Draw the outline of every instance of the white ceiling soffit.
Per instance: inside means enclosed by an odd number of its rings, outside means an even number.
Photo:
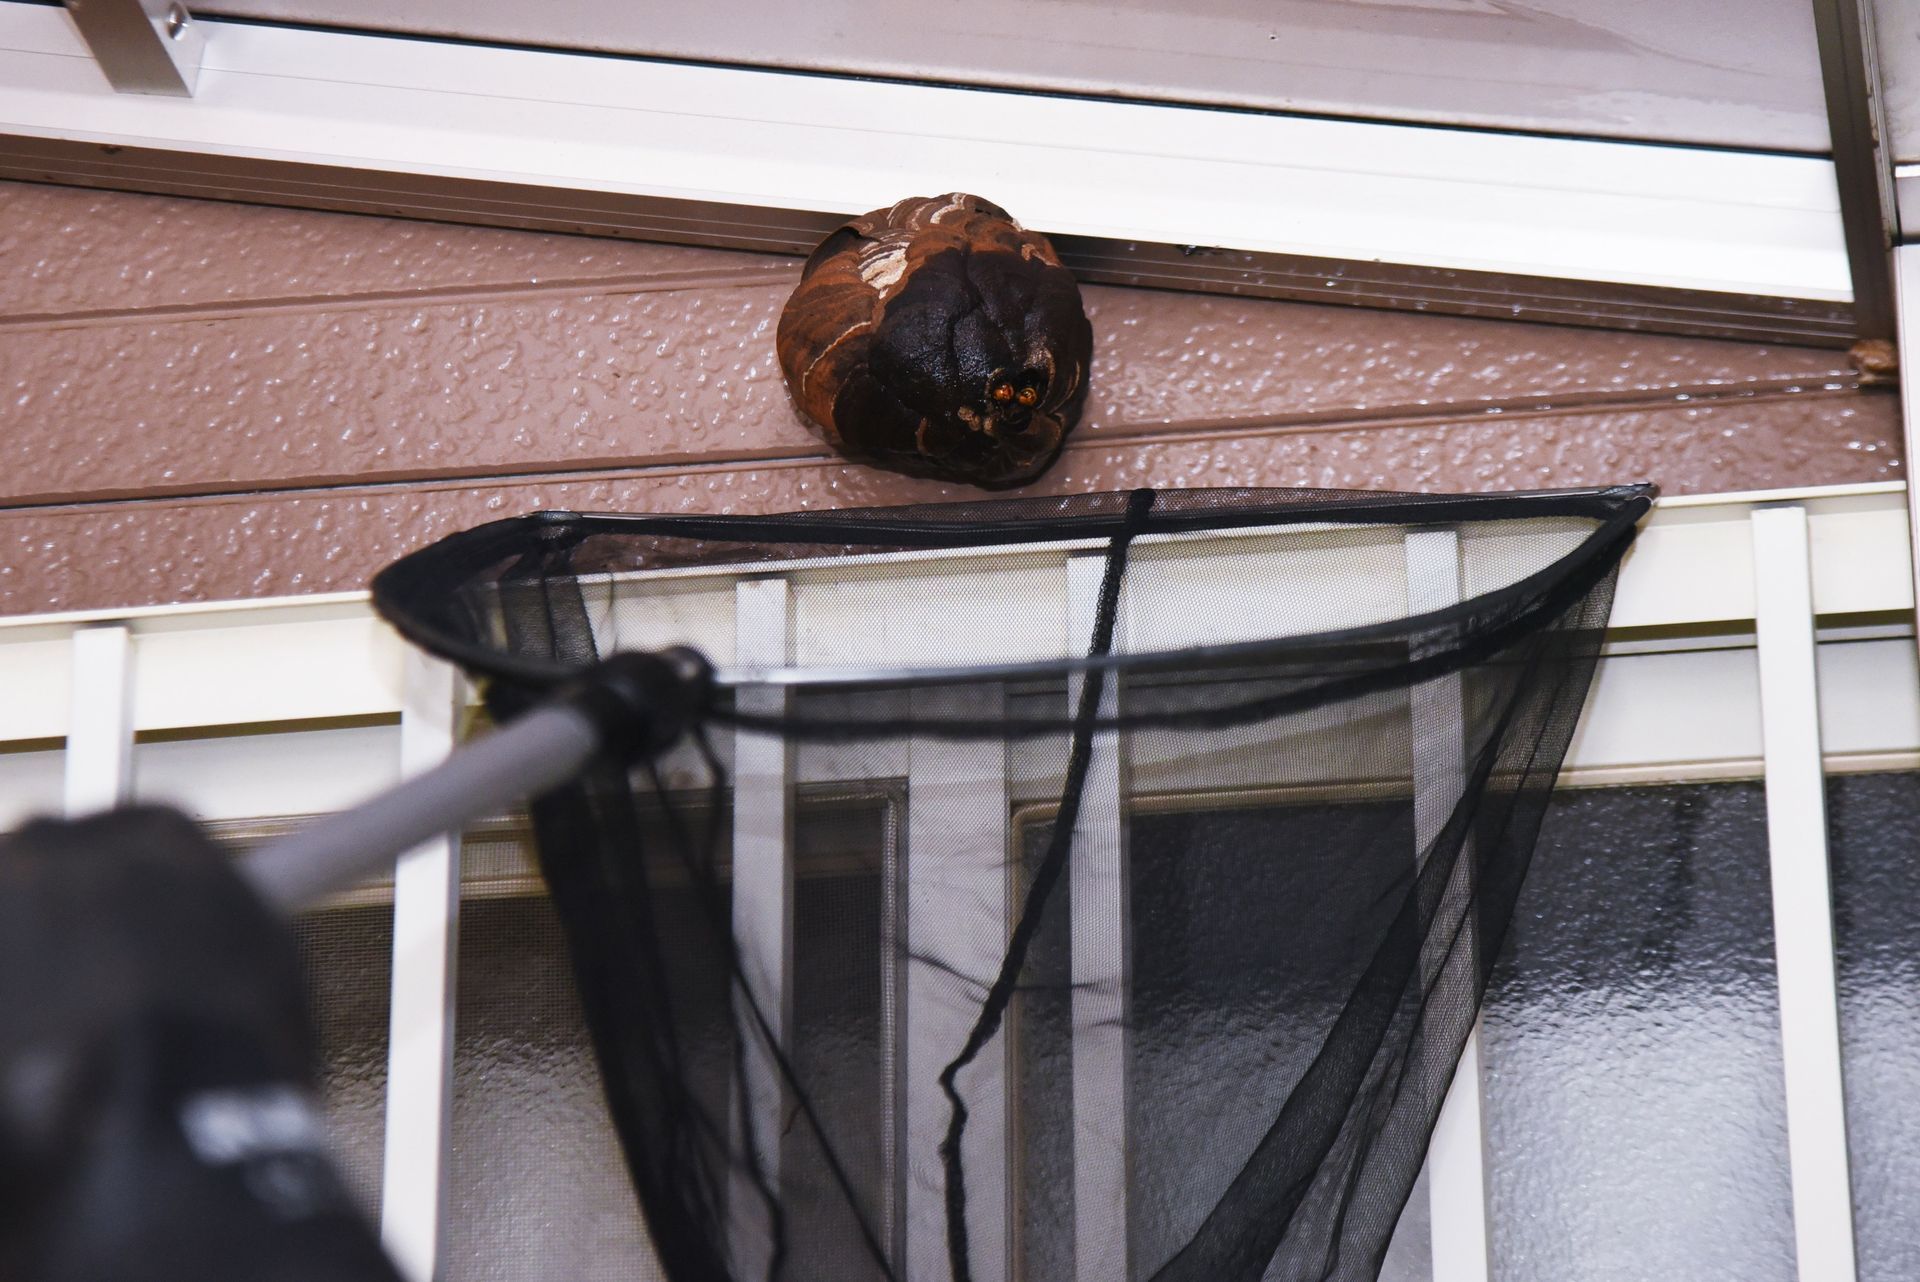
[[[1877,29],[1877,50],[1893,157],[1898,164],[1920,166],[1920,5],[1911,0],[1875,0],[1873,8]]]
[[[1345,0],[972,0],[833,0],[832,4],[721,0],[690,4],[610,4],[603,0],[290,0],[211,0],[196,11],[340,28],[926,81],[978,84],[1523,131],[1824,154],[1829,143],[1813,19],[1807,0],[1741,0],[1736,28],[1724,0]]]
[[[1907,242],[1920,241],[1920,0],[1876,0],[1874,7],[1877,29],[1877,52],[1884,110],[1895,168],[1900,239]]]
[[[1846,342],[1849,275],[1831,162],[1812,157],[1451,130],[738,69],[203,20],[205,50],[192,100],[114,94],[62,8],[0,2],[0,176],[777,249],[801,250],[837,217],[928,191],[968,189],[1000,202],[1031,226],[1060,237],[1076,271],[1111,279],[1216,288],[1461,311],[1753,337]]]

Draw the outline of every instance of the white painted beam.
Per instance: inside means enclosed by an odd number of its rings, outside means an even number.
[[[1920,457],[1920,394],[1913,389],[1920,370],[1920,244],[1901,244],[1893,249],[1899,366],[1908,373],[1900,397],[1905,455],[1908,460]],[[1910,485],[1905,492],[1909,550],[1920,548],[1920,488]],[[1916,167],[1906,226],[1920,234],[1920,167]],[[1916,601],[1920,601],[1920,555],[1911,555],[1907,566]]]
[[[907,903],[908,960],[904,1017],[906,1044],[906,1278],[951,1282],[946,1170],[941,1151],[952,1118],[952,1103],[940,1085],[941,1072],[962,1052],[980,1015],[982,1000],[1002,966],[1012,918],[1008,752],[1004,739],[961,740],[923,736],[911,742],[908,782]],[[1006,1282],[1010,1275],[1008,1108],[1008,1041],[1004,1023],[959,1073],[955,1085],[969,1111],[960,1154],[966,1178],[966,1234],[969,1267],[975,1282]],[[1000,717],[1006,708],[1002,686],[919,688],[912,692],[914,718]]]
[[[71,639],[70,693],[66,743],[64,798],[66,814],[74,816],[112,808],[126,799],[131,791],[133,742],[132,644],[130,631],[125,625],[108,624],[77,629]]]
[[[734,1166],[728,1204],[735,1273],[744,1279],[766,1276],[773,1246],[771,1216],[761,1184],[777,1196],[781,1178],[781,1139],[786,1126],[786,1091],[775,1053],[791,1053],[794,959],[794,749],[788,738],[742,730],[736,732],[734,753],[732,920],[746,987],[735,995],[735,1034],[742,1039],[739,1061],[742,1076],[730,1094],[736,1149],[752,1155],[753,1167]],[[743,579],[736,588],[736,662],[751,666],[781,667],[792,659],[792,624],[788,582],[778,577]],[[776,715],[785,709],[787,693],[778,687],[743,688],[736,696],[740,711]]]
[[[407,1282],[436,1282],[444,1260],[448,1205],[459,912],[460,833],[447,833],[403,855],[395,864],[392,973],[381,1209],[382,1244]],[[402,775],[415,775],[440,763],[455,748],[465,684],[453,666],[420,653],[406,660],[400,748]]]
[[[1757,509],[1752,518],[1760,688],[1773,915],[1785,1081],[1789,1159],[1798,1277],[1809,1282],[1852,1282],[1856,1275],[1836,982],[1807,515],[1804,506],[1789,504]]]
[[[1128,865],[1123,808],[1125,781],[1124,738],[1118,731],[1095,731],[1092,736],[1092,753],[1073,833],[1071,887],[1075,1263],[1078,1282],[1102,1282],[1131,1277],[1129,1234],[1128,1037],[1131,977],[1131,927]],[[1085,649],[1093,636],[1107,556],[1083,553],[1068,564],[1068,634],[1075,649]],[[1107,676],[1098,707],[1102,718],[1116,716],[1120,705],[1116,676]],[[1079,708],[1085,677],[1068,682],[1068,707]],[[1125,650],[1121,623],[1116,619],[1113,653]]]
[[[1428,1176],[1433,1282],[1490,1282],[1491,1265],[1486,1186],[1479,1023],[1477,1018],[1454,1070],[1454,1078],[1428,1146]],[[1409,689],[1415,838],[1421,859],[1451,820],[1465,788],[1466,773],[1462,676],[1451,672]],[[1459,853],[1437,910],[1442,934],[1423,945],[1422,979],[1431,1000],[1459,1004],[1471,1000],[1479,951],[1471,837]],[[1459,603],[1462,593],[1461,539],[1454,529],[1411,530],[1406,537],[1409,612],[1422,614]],[[1462,922],[1457,940],[1447,925],[1458,919]]]

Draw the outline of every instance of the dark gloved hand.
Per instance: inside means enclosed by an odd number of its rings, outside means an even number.
[[[352,1204],[325,1151],[314,1099],[314,1055],[296,949],[287,928],[251,892],[224,855],[184,815],[141,807],[74,822],[35,821],[0,842],[0,1279],[23,1282],[397,1282],[397,1276]]]

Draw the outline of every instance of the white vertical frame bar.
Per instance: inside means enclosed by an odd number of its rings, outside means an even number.
[[[1908,372],[1908,381],[1900,396],[1906,460],[1920,459],[1920,395],[1912,387],[1913,371],[1920,371],[1920,243],[1894,247],[1894,279],[1900,368]],[[1910,476],[1905,487],[1916,601],[1920,601],[1920,483]]]
[[[1487,1205],[1479,1023],[1477,1018],[1459,1059],[1429,1145],[1427,1177],[1429,1200],[1433,1282],[1490,1282],[1491,1262]],[[1464,703],[1461,675],[1454,673],[1419,684],[1410,689],[1414,820],[1417,847],[1421,852],[1445,827],[1465,785]],[[1405,539],[1409,611],[1421,614],[1459,603],[1463,592],[1460,538],[1454,529],[1410,530]],[[1435,990],[1471,985],[1479,958],[1469,905],[1464,950],[1449,953],[1446,940],[1422,959],[1423,980]],[[1444,893],[1442,911],[1458,900],[1472,901],[1471,852],[1464,850]]]
[[[132,656],[130,631],[123,623],[78,628],[72,635],[71,692],[64,764],[64,809],[70,817],[112,808],[130,796],[134,729],[132,722]]]
[[[1128,1194],[1130,1159],[1127,1135],[1129,1093],[1127,1071],[1131,944],[1127,857],[1122,809],[1124,767],[1120,733],[1102,730],[1092,735],[1092,753],[1073,836],[1071,883],[1075,1261],[1077,1282],[1110,1282],[1131,1277]],[[1068,635],[1076,647],[1093,636],[1107,560],[1103,553],[1072,556],[1068,565]],[[1109,675],[1102,692],[1099,715],[1111,718],[1120,706],[1115,676]],[[1077,710],[1084,681],[1069,681],[1068,708]],[[1116,620],[1112,651],[1124,650],[1123,613]]]
[[[954,740],[924,737],[910,743],[906,890],[908,947],[905,1012],[907,1123],[905,1170],[907,1277],[919,1282],[951,1282],[945,1172],[940,1150],[950,1124],[952,1104],[938,1083],[943,1069],[961,1052],[980,1014],[980,998],[1004,961],[1012,914],[1011,813],[1007,747],[1004,739]],[[960,1155],[967,1175],[966,1225],[969,1267],[976,1282],[1006,1282],[1010,1272],[1007,1036],[1006,1021],[955,1081],[969,1112]],[[912,694],[914,716],[999,718],[1005,711],[1003,687],[917,688]]]
[[[1756,507],[1751,518],[1755,573],[1755,607],[1769,848],[1795,1242],[1798,1277],[1806,1282],[1852,1282],[1856,1275],[1842,1070],[1820,732],[1807,512],[1799,503]]]
[[[741,1001],[735,1017],[742,1079],[734,1084],[730,1104],[737,1143],[751,1151],[759,1175],[777,1195],[781,1176],[780,1140],[785,1124],[785,1090],[775,1052],[789,1052],[792,1021],[794,862],[793,749],[784,736],[742,730],[736,733],[734,755],[732,920],[746,991],[758,1016]],[[736,585],[736,663],[744,667],[783,667],[793,661],[790,589],[784,577],[746,578]],[[744,1278],[764,1277],[771,1262],[772,1235],[769,1210],[753,1169],[736,1165],[730,1186],[728,1207],[735,1273]],[[739,711],[769,715],[784,713],[788,695],[781,687],[746,687],[736,693]]]
[[[381,1241],[407,1282],[433,1282],[441,1269],[448,1207],[459,911],[460,833],[450,831],[401,856],[394,868],[392,977],[381,1206]],[[463,681],[454,666],[411,649],[405,658],[400,736],[401,775],[412,776],[441,763],[455,747],[463,701]]]

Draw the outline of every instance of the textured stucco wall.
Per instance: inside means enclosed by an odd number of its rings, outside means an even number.
[[[773,327],[797,265],[785,258],[0,183],[0,613],[356,588],[393,556],[457,528],[533,507],[735,511],[907,501],[966,492],[839,463],[803,428],[788,404],[773,356]],[[1860,387],[1843,353],[1136,290],[1088,289],[1098,351],[1087,415],[1063,459],[1035,490],[1064,491],[1165,484],[1325,485],[1409,489],[1533,488],[1651,478],[1673,493],[1901,478],[1894,395]]]

